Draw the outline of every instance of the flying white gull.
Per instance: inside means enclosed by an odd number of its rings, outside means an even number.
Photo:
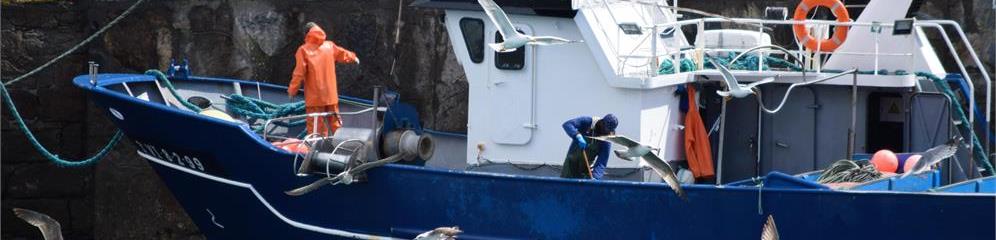
[[[958,145],[963,138],[960,137],[950,139],[946,144],[936,146],[927,150],[921,154],[922,156],[911,169],[903,174],[900,178],[904,178],[910,175],[913,175],[928,171],[933,166],[943,160],[951,157],[958,151]]]
[[[779,238],[777,227],[773,218],[773,215],[769,215],[767,219],[767,221],[763,226],[762,231],[761,240],[778,240]]]
[[[28,223],[38,228],[42,234],[44,240],[62,240],[63,238],[61,230],[61,225],[55,220],[47,215],[30,210],[18,208],[13,208],[14,214]]]
[[[626,151],[620,150],[613,151],[619,158],[631,160],[641,159],[663,179],[675,192],[677,196],[686,201],[687,197],[682,189],[673,169],[664,161],[655,154],[651,152],[653,148],[630,139],[621,135],[613,135],[615,136],[593,137],[589,138],[609,142],[626,147]]]
[[[417,236],[413,240],[454,240],[458,234],[463,233],[458,227],[454,226],[455,227],[440,227],[430,231],[428,231]]]
[[[715,62],[711,58],[707,58],[709,62],[711,62],[721,74],[729,90],[727,91],[717,90],[717,94],[723,97],[729,98],[727,97],[742,98],[756,93],[755,87],[764,84],[775,81],[773,77],[766,78],[759,81],[748,84],[747,85],[739,84],[734,75],[724,66]]]
[[[504,53],[516,51],[516,49],[525,45],[555,45],[582,42],[577,40],[569,40],[558,37],[550,36],[532,36],[523,34],[517,31],[504,11],[492,0],[477,0],[492,22],[497,26],[498,30],[505,40],[500,43],[493,43],[488,45],[496,51]]]

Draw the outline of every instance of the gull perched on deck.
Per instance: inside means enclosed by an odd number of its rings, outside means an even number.
[[[717,94],[725,98],[733,97],[734,98],[742,98],[756,93],[756,87],[762,84],[773,82],[774,78],[770,77],[745,85],[739,83],[729,69],[709,58],[706,59],[720,72],[729,90],[727,91],[717,90]]]
[[[936,146],[927,150],[921,154],[921,157],[911,169],[903,174],[900,178],[904,178],[908,176],[922,173],[930,170],[931,167],[945,159],[952,157],[958,151],[958,145],[963,138],[960,137],[950,139],[946,144]]]
[[[621,135],[613,135],[615,136],[593,137],[589,137],[597,140],[609,142],[626,147],[626,150],[615,150],[614,153],[620,158],[633,161],[631,160],[641,159],[663,179],[676,194],[676,195],[687,202],[687,197],[682,189],[673,169],[667,163],[652,152],[653,147],[640,143]]]
[[[577,40],[568,40],[563,38],[551,36],[532,36],[523,34],[517,31],[505,12],[492,0],[478,0],[478,2],[505,40],[500,43],[493,43],[488,45],[496,51],[504,53],[509,52],[514,52],[518,48],[528,44],[531,45],[555,45],[582,42]]]
[[[54,219],[47,215],[30,210],[18,208],[13,208],[15,215],[32,225],[38,228],[42,234],[44,240],[62,240],[63,238],[61,230],[61,225]]]

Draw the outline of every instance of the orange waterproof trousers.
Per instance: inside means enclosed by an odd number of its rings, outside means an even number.
[[[317,133],[323,136],[331,136],[336,130],[342,126],[338,115],[330,115],[326,117],[309,117],[306,122],[307,130],[309,134],[313,133]],[[317,106],[312,107],[310,106],[306,107],[306,112],[309,114],[315,113],[330,112],[338,113],[338,104],[333,105]],[[331,130],[327,128],[331,126]]]

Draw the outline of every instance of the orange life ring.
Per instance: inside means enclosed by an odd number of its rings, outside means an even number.
[[[793,28],[796,38],[803,43],[806,48],[818,51],[831,52],[837,49],[846,39],[849,26],[836,26],[835,30],[831,38],[827,39],[818,40],[812,36],[804,24],[795,24]],[[835,17],[837,22],[850,22],[850,18],[847,10],[844,4],[838,0],[803,0],[797,7],[794,14],[793,20],[802,21],[806,20],[809,11],[818,6],[822,6],[831,9]]]

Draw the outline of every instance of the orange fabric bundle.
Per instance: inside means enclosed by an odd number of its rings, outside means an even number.
[[[693,85],[687,83],[688,103],[688,111],[685,117],[684,142],[686,157],[689,167],[695,178],[710,178],[715,175],[711,153],[711,145],[709,139],[708,133],[701,118],[695,98],[695,90]]]

